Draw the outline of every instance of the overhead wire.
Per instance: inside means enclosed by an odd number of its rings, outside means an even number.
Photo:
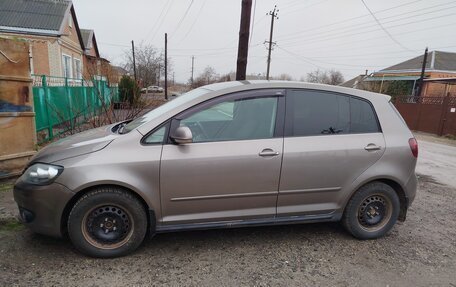
[[[206,1],[207,0],[204,0],[198,11],[194,20],[190,26],[189,30],[187,32],[178,44],[179,45],[186,39],[192,30],[194,26],[198,20],[201,13],[205,5]]]
[[[324,28],[329,27],[343,23],[344,23],[359,19],[364,18],[370,15],[371,14],[366,14],[362,15],[339,21],[328,24],[323,25],[306,29],[300,31],[294,32],[287,34],[278,35],[274,38],[279,39],[283,37],[291,35],[295,35],[304,33],[308,31],[313,31]],[[384,9],[378,11],[375,13],[381,13],[395,9],[405,6],[417,3],[418,2],[423,1],[425,0],[415,0],[410,2],[409,2],[398,5]]]
[[[185,12],[178,23],[176,27],[170,35],[170,39],[171,38],[175,35],[176,31],[180,28],[180,26],[183,22],[187,15],[190,10],[191,7],[194,1],[195,0],[190,0],[190,2]]]
[[[382,18],[380,20],[384,20],[399,17],[404,15],[411,14],[421,11],[426,10],[426,12],[393,20],[382,23],[385,24],[390,23],[402,20],[421,16],[438,12],[456,7],[456,6],[452,6],[429,11],[430,8],[434,8],[451,4],[455,4],[455,1],[445,3],[412,11],[397,14]],[[311,34],[305,34],[307,41],[309,38],[320,38],[311,36],[317,36],[324,37],[329,35],[323,35],[325,34],[333,32],[338,35],[342,32],[347,32],[355,30],[358,31],[362,29],[378,26],[375,24],[368,26],[364,25],[370,22],[365,22],[358,24],[354,27],[351,25],[345,27],[341,27],[333,29],[327,31],[310,33]],[[302,36],[295,36],[291,37],[281,37],[280,40],[285,41],[296,39],[300,38],[301,40]]]
[[[149,31],[147,32],[145,37],[143,38],[146,39],[150,36],[150,35],[157,27],[157,25],[161,19],[161,18],[167,9],[167,8],[171,3],[171,1],[166,1],[166,2],[161,11],[159,15]]]
[[[381,28],[389,37],[389,38],[405,50],[409,50],[409,48],[408,48],[398,41],[383,25],[378,19],[375,15],[367,5],[364,0],[361,0],[361,1],[365,7],[369,12],[377,23]]]

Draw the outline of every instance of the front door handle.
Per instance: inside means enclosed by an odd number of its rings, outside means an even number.
[[[259,156],[266,157],[276,156],[279,155],[279,152],[273,150],[269,148],[267,148],[263,150],[259,153]]]
[[[369,144],[365,147],[363,148],[368,151],[380,150],[381,148],[381,146],[378,146],[374,144]]]

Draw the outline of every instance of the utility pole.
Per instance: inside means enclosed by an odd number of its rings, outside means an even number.
[[[161,70],[161,65],[159,62],[158,67],[158,73],[157,82],[157,86],[160,86]]]
[[[423,58],[423,60],[421,74],[419,79],[419,83],[418,87],[417,92],[415,95],[415,96],[420,97],[422,92],[424,80],[424,76],[427,60],[428,48],[426,47]]]
[[[175,84],[175,72],[173,72],[173,76],[172,83],[174,87]]]
[[[191,84],[193,87],[194,79],[194,56],[192,56],[192,61],[191,76]]]
[[[246,71],[248,55],[249,42],[250,24],[251,12],[252,0],[242,0],[242,6],[241,15],[239,36],[238,51],[237,65],[236,76],[236,80],[246,80]]]
[[[167,77],[168,73],[167,72],[167,33],[165,33],[165,99],[168,100],[168,81]]]
[[[136,71],[135,56],[135,51],[134,42],[133,40],[131,41],[132,45],[132,51],[133,61],[133,65],[134,75],[135,83],[137,83],[137,75]]]
[[[276,17],[278,20],[277,13],[279,12],[278,8],[276,11],[276,6],[274,6],[274,10],[266,14],[271,16],[270,36],[268,41],[264,42],[269,44],[268,52],[267,67],[266,79],[269,80],[270,69],[271,57],[272,46],[273,44],[275,45],[277,43],[272,42],[273,35],[273,31],[274,21]]]

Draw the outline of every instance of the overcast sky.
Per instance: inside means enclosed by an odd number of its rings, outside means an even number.
[[[265,15],[277,5],[279,19],[275,21],[273,39],[277,44],[272,53],[271,75],[287,73],[298,80],[309,72],[318,69],[339,69],[347,79],[362,73],[367,69],[371,72],[408,59],[423,53],[426,46],[431,50],[451,51],[456,52],[456,0],[363,0],[384,28],[383,30],[360,0],[253,0],[252,13],[253,32],[250,44],[247,74],[266,73],[267,50],[263,42],[268,39],[271,17]],[[219,74],[235,71],[241,8],[241,0],[73,0],[80,27],[95,30],[100,54],[115,64],[124,63],[124,53],[130,46],[130,41],[149,43],[162,51],[164,47],[164,32],[168,33],[169,56],[172,60],[176,81],[184,82],[190,78],[191,56],[195,55],[195,76],[207,66],[213,66]]]

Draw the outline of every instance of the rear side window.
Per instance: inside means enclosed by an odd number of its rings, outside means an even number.
[[[376,116],[370,103],[364,100],[346,95],[322,91],[308,90],[290,90],[287,94],[287,134],[290,136],[309,136],[339,134],[360,133],[370,133],[379,132],[379,128]]]
[[[350,129],[350,133],[372,133],[379,132],[379,128],[376,116],[371,105],[367,101],[352,97],[350,99],[350,116],[351,122]]]

